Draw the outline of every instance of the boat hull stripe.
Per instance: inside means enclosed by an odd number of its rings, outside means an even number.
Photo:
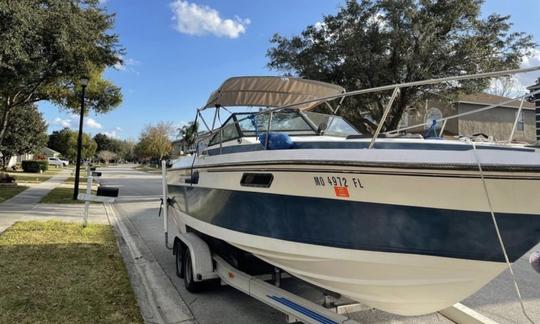
[[[489,212],[479,212],[352,201],[218,189],[204,188],[193,186],[169,185],[169,192],[176,200],[175,206],[181,211],[205,222],[239,232],[295,242],[341,248],[383,252],[405,253],[487,261],[505,262]],[[511,261],[515,261],[540,241],[540,215],[497,213],[496,217]]]

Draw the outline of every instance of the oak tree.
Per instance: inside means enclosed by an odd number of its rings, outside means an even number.
[[[99,7],[99,0],[0,0],[0,105],[2,114],[0,116],[0,145],[4,139],[11,114],[16,107],[29,107],[33,103],[44,100],[49,101],[64,109],[79,111],[80,81],[83,76],[90,77],[87,93],[86,106],[99,113],[106,112],[120,104],[122,99],[120,88],[101,76],[105,68],[121,63],[121,56],[124,51],[119,45],[118,36],[110,31],[114,22],[114,15],[109,14]]]
[[[479,15],[483,0],[349,0],[333,15],[324,16],[322,22],[309,26],[298,35],[288,37],[275,34],[271,40],[273,46],[268,50],[269,68],[288,74],[337,84],[351,90],[458,75],[518,68],[523,56],[529,54],[535,45],[531,36],[521,32],[512,32],[510,17],[493,14],[483,18]],[[446,96],[460,91],[468,93],[481,91],[489,85],[488,79],[470,81],[443,83],[437,85],[403,89],[393,105],[383,129],[395,129],[405,109],[414,105],[434,93]],[[368,132],[373,131],[373,121],[379,120],[390,93],[379,93],[346,99],[340,112],[351,120],[361,131]]]
[[[0,147],[0,152],[2,152],[1,166],[4,170],[12,156],[36,153],[41,149],[47,145],[47,125],[41,114],[35,105],[31,105],[27,107],[23,106],[14,108],[11,114],[10,122],[5,132],[3,144]]]

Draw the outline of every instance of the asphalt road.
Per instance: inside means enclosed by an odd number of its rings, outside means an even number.
[[[211,291],[193,294],[185,290],[182,280],[175,275],[175,261],[171,251],[165,248],[163,236],[163,218],[158,218],[159,198],[161,191],[161,175],[136,171],[127,167],[115,167],[106,169],[100,169],[103,173],[101,184],[120,187],[120,199],[115,205],[121,217],[128,217],[169,278],[172,284],[190,309],[197,321],[202,324],[211,323],[284,323],[284,315],[260,302],[230,287],[224,287]],[[505,272],[477,293],[465,300],[464,304],[500,323],[528,323],[521,313],[509,272]],[[528,264],[529,253],[513,265],[529,316],[536,322],[540,324],[540,276]],[[365,310],[349,315],[354,319],[363,323],[450,323],[447,319],[438,314],[416,317],[402,317],[375,310]],[[296,279],[287,279],[283,281],[283,287],[314,301],[321,302],[323,297],[319,291]],[[540,245],[531,250],[540,250]]]

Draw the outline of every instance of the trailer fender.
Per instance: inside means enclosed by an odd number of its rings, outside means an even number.
[[[193,280],[197,282],[218,278],[217,272],[215,272],[211,253],[207,244],[199,237],[196,234],[188,232],[188,233],[179,234],[178,239],[182,242],[176,244],[183,244],[190,254],[191,257],[194,277]]]

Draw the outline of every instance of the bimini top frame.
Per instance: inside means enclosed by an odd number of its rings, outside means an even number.
[[[394,90],[384,110],[381,118],[370,142],[369,149],[373,148],[376,140],[379,135],[391,109],[393,103],[402,88],[435,84],[446,82],[505,76],[521,73],[536,71],[540,70],[540,66],[528,68],[498,71],[425,80],[377,87],[346,92],[341,87],[322,82],[293,78],[266,77],[242,77],[229,79],[216,91],[210,97],[206,105],[197,110],[195,122],[200,118],[209,131],[203,138],[212,136],[216,133],[215,128],[216,117],[220,119],[219,112],[221,108],[226,109],[225,102],[232,106],[263,106],[269,108],[262,111],[252,113],[252,115],[269,114],[267,131],[269,132],[272,118],[272,113],[286,108],[307,109],[338,99],[342,99],[334,110],[330,107],[333,113],[337,112],[344,98],[363,94]],[[447,120],[488,110],[515,101],[521,100],[519,111],[520,113],[525,99],[530,96],[540,92],[539,90],[493,105],[464,113],[442,118],[434,121],[443,123],[441,135]],[[292,80],[289,86],[289,95],[282,96],[278,91],[272,92],[272,90],[263,86],[265,78],[268,78],[267,86],[277,80]],[[208,108],[217,108],[211,128],[206,122],[200,112]],[[385,134],[395,134],[401,131],[422,127],[424,123],[385,132]],[[283,104],[278,106],[261,104],[267,101],[274,93],[276,98],[282,98],[275,101]],[[294,89],[300,89],[301,85],[312,86],[307,94],[295,93]],[[513,138],[519,114],[517,113],[509,140],[509,143]],[[252,88],[242,88],[251,83]],[[265,100],[265,91],[270,91]],[[220,134],[224,131],[222,126],[219,130]],[[236,121],[237,123],[249,117]],[[233,124],[224,127],[237,126]],[[297,88],[294,83],[299,84]],[[233,95],[235,89],[237,94]]]

